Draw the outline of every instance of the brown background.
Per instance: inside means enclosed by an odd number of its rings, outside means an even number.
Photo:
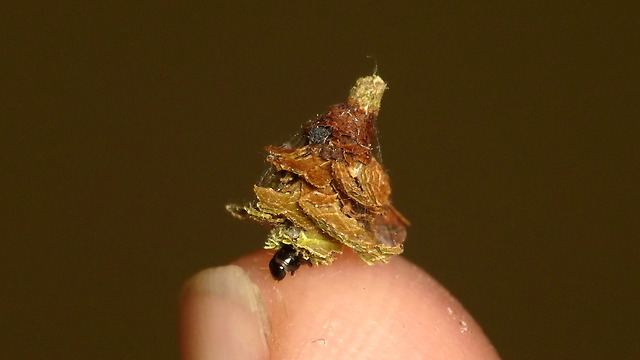
[[[371,73],[376,59],[380,73],[389,84],[379,123],[385,163],[392,177],[395,204],[412,222],[405,255],[432,273],[470,309],[505,359],[639,359],[638,145],[638,46],[638,10],[605,2],[508,2],[376,5],[370,3],[321,5],[223,4],[207,1],[186,4],[65,4],[5,6],[2,11],[1,92],[2,225],[0,349],[6,359],[176,359],[176,299],[182,282],[199,269],[228,262],[260,247],[266,235],[265,229],[236,221],[224,212],[224,203],[251,199],[251,186],[265,167],[263,145],[284,143],[307,120],[344,98],[355,78]]]

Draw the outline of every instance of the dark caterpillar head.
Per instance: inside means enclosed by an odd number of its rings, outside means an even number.
[[[279,281],[285,278],[288,271],[293,275],[303,262],[304,262],[292,245],[284,245],[275,253],[269,264],[270,271],[274,279]]]

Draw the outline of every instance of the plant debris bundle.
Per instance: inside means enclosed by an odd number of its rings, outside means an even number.
[[[244,205],[227,205],[227,209],[235,216],[242,219],[249,219],[268,225],[271,229],[264,248],[287,252],[280,259],[277,254],[272,261],[278,262],[282,275],[277,277],[272,267],[272,273],[279,281],[289,270],[292,274],[301,263],[328,265],[334,261],[336,254],[341,253],[344,245],[349,246],[365,263],[386,262],[392,256],[402,253],[408,222],[395,208],[390,201],[391,190],[388,176],[373,152],[376,135],[375,125],[386,84],[378,75],[359,78],[350,92],[347,102],[330,106],[328,111],[303,129],[304,143],[300,146],[266,146],[267,160],[273,167],[272,175],[254,188],[257,201]]]

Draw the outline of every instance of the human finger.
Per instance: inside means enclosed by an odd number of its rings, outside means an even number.
[[[259,287],[268,312],[270,327],[269,345],[272,359],[404,359],[438,358],[457,359],[497,359],[498,355],[480,327],[457,300],[439,283],[419,267],[402,257],[395,257],[387,264],[367,265],[350,251],[346,251],[330,266],[302,267],[294,274],[277,283],[272,279],[266,266],[271,255],[268,251],[255,253],[234,262],[242,267]]]
[[[272,253],[260,251],[236,261],[234,265],[201,272],[189,282],[183,296],[183,347],[191,348],[214,357],[184,357],[188,359],[215,359],[216,353],[238,348],[245,351],[259,350],[259,357],[244,358],[303,359],[354,359],[434,358],[495,359],[499,357],[479,326],[466,311],[440,284],[418,267],[403,258],[396,257],[388,264],[368,266],[350,252],[345,253],[332,265],[301,269],[281,282],[272,280],[266,265]],[[241,292],[251,301],[231,301],[232,304],[245,304],[253,326],[249,330],[232,316],[233,312],[218,309],[217,313],[211,307],[230,306],[212,298],[220,297],[219,292],[201,292],[198,288],[217,289],[220,275],[228,286],[249,289]],[[253,286],[233,286],[239,281],[243,283],[248,280]],[[223,334],[217,329],[228,329]],[[250,335],[244,338],[243,331]],[[241,316],[243,322],[248,316]]]

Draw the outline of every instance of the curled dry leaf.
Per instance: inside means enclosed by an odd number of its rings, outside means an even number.
[[[269,266],[275,279],[282,280],[288,271],[293,273],[301,263],[329,265],[341,251],[344,245],[350,247],[366,263],[385,262],[392,256],[402,253],[408,222],[390,203],[391,190],[388,175],[373,154],[375,135],[375,125],[386,84],[378,75],[359,78],[351,90],[347,102],[331,106],[328,111],[303,129],[304,143],[298,147],[266,146],[268,162],[274,166],[268,183],[253,186],[257,201],[244,205],[227,205],[227,209],[236,217],[253,220],[268,225],[271,229],[264,248],[279,250]]]

